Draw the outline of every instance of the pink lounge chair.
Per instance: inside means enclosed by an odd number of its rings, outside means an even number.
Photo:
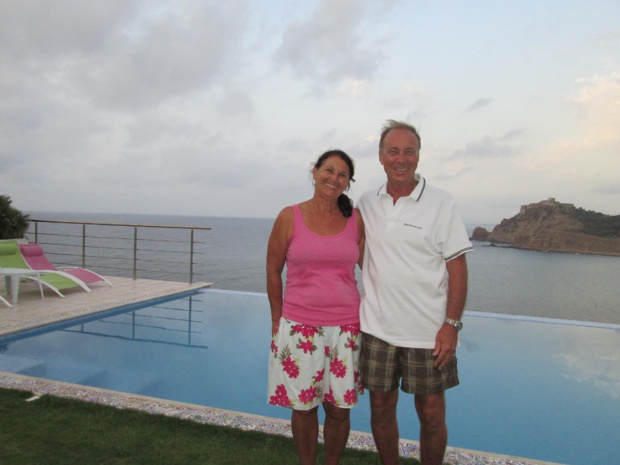
[[[90,284],[96,282],[103,281],[112,286],[112,285],[107,279],[100,275],[87,269],[76,267],[62,267],[58,268],[54,267],[45,255],[40,245],[36,243],[30,243],[28,244],[20,244],[19,247],[22,254],[26,262],[31,269],[41,271],[47,270],[56,271],[60,271],[75,277],[86,284]]]

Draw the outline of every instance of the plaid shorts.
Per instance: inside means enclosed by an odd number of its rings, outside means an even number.
[[[401,385],[402,391],[412,394],[438,394],[459,384],[456,356],[441,371],[434,366],[433,349],[422,349],[395,347],[367,333],[363,333],[362,342],[362,351],[360,359],[360,367],[362,383],[365,388],[371,391],[386,392],[396,389]]]

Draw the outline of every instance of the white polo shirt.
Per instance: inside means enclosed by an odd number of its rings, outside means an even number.
[[[360,309],[361,330],[396,346],[418,348],[434,348],[436,335],[443,323],[446,316],[448,281],[446,262],[473,249],[455,202],[447,192],[429,186],[424,178],[416,174],[417,185],[410,196],[401,198],[394,204],[384,185],[377,191],[370,191],[363,194],[358,203],[365,223],[366,235],[365,253],[362,273],[364,292]]]

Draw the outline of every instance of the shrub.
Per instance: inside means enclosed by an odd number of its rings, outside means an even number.
[[[12,201],[8,195],[0,195],[0,239],[17,239],[23,237],[29,226],[29,215],[23,213],[19,210],[11,206]]]

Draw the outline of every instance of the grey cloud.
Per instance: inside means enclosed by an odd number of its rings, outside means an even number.
[[[28,64],[34,57],[38,61],[43,60],[48,64],[62,57],[65,64],[77,54],[95,51],[99,48],[103,47],[111,31],[117,31],[127,26],[141,1],[129,0],[107,0],[103,2],[76,2],[72,0],[57,0],[50,2],[43,2],[35,0],[4,0],[0,6],[0,39],[5,57],[11,55],[11,59]]]
[[[336,128],[331,128],[321,136],[320,140],[325,143],[331,143],[336,135],[337,135],[337,131]]]
[[[244,1],[166,2],[119,0],[93,2],[16,0],[0,2],[0,177],[31,180],[41,171],[56,182],[69,181],[78,177],[113,183],[139,181],[147,169],[166,171],[167,160],[184,150],[204,157],[205,149],[216,135],[206,133],[195,120],[189,122],[182,119],[187,108],[195,110],[199,104],[187,105],[192,94],[221,88],[218,115],[235,114],[252,108],[251,94],[239,86],[220,86],[223,82],[230,84],[228,76],[236,71],[236,51],[241,45],[241,33],[248,18]],[[197,141],[198,150],[186,144],[188,140]],[[161,105],[174,99],[167,108]],[[190,164],[183,168],[191,171]]]
[[[493,101],[492,99],[484,98],[480,98],[474,102],[466,108],[466,112],[468,113],[477,111],[491,104]]]
[[[509,131],[498,139],[498,140],[502,141],[506,141],[512,139],[513,139],[521,135],[525,132],[523,129],[514,129]]]
[[[233,118],[245,117],[249,117],[253,114],[255,106],[251,93],[247,85],[242,85],[234,83],[230,83],[216,99],[217,108],[220,115]]]
[[[592,191],[593,193],[606,194],[620,194],[620,183],[616,183],[614,184],[610,184],[598,186],[593,188]]]
[[[495,139],[487,135],[480,139],[480,140],[468,143],[463,148],[455,150],[452,154],[450,158],[458,159],[462,158],[479,159],[491,158],[498,159],[511,157],[516,155],[520,152],[520,148],[506,144],[502,144]]]
[[[199,189],[237,188],[249,185],[256,176],[269,170],[270,162],[261,156],[247,157],[244,150],[229,141],[222,140],[219,134],[214,134],[208,139],[201,139],[179,134],[178,137],[165,136],[146,145],[140,145],[131,150],[125,150],[122,156],[102,163],[96,173],[91,172],[89,176],[93,183],[102,183],[108,185],[142,187],[154,187],[158,191],[195,187]]]
[[[457,171],[451,172],[442,172],[438,174],[433,178],[437,180],[438,181],[447,181],[458,178],[468,172],[472,171],[473,167],[469,166],[461,169]]]
[[[289,138],[287,139],[283,139],[278,143],[277,151],[285,153],[290,152],[298,152],[303,151],[307,148],[306,144],[304,140],[300,138],[295,138],[293,139]]]
[[[348,78],[359,79],[368,79],[373,78],[384,58],[379,50],[364,46],[363,34],[366,6],[363,2],[352,0],[333,2],[329,0],[320,0],[316,10],[312,16],[305,20],[289,24],[282,37],[282,43],[275,56],[280,63],[289,65],[297,75],[314,79],[320,83],[343,80]]]
[[[45,87],[53,89],[55,95],[92,102],[102,108],[133,111],[158,105],[172,98],[210,89],[226,78],[226,65],[235,65],[236,50],[240,48],[248,13],[243,0],[195,2],[189,0],[170,3],[127,1],[83,2],[63,1],[45,2],[21,1],[3,3],[0,10],[0,65],[4,71],[0,77],[0,97],[33,91]]]
[[[224,69],[234,60],[235,50],[239,47],[245,21],[245,9],[240,7],[240,1],[226,2],[211,2],[205,5],[192,2],[181,4],[188,10],[181,12],[167,12],[156,17],[145,19],[134,34],[118,34],[112,38],[105,52],[88,60],[88,72],[78,78],[81,88],[101,103],[124,109],[133,110],[160,104],[168,99],[189,94],[195,91],[207,90],[226,76]]]
[[[86,153],[93,137],[98,137],[102,130],[101,123],[88,107],[75,102],[67,102],[51,93],[39,92],[36,88],[32,94],[21,92],[15,97],[22,99],[20,106],[11,101],[0,104],[0,155],[3,174],[25,177],[29,180],[29,173],[41,171],[53,174],[58,166],[66,166],[78,167],[84,162]],[[20,172],[25,168],[26,172]]]

